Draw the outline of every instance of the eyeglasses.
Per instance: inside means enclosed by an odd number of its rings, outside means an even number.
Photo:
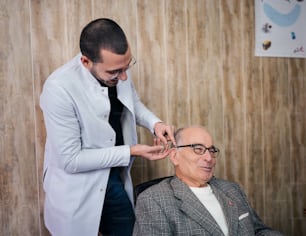
[[[137,61],[136,60],[134,56],[133,56],[128,66],[124,68],[119,69],[111,71],[105,71],[112,76],[110,77],[112,78],[108,78],[111,80],[116,78],[121,74],[125,72],[129,69],[136,64]]]
[[[217,147],[213,146],[207,147],[202,144],[188,144],[190,145],[185,145],[175,146],[175,148],[178,148],[189,147],[193,148],[194,153],[198,155],[203,155],[206,151],[207,149],[211,155],[211,156],[216,157],[217,157],[220,151]]]

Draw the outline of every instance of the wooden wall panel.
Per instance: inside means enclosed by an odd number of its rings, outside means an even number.
[[[165,51],[166,53],[164,62],[165,64],[165,73],[162,80],[164,82],[162,87],[165,98],[164,102],[162,104],[166,112],[165,117],[161,117],[164,121],[172,124],[177,128],[190,123],[190,102],[189,79],[187,63],[188,59],[187,38],[187,31],[186,16],[188,9],[186,7],[187,3],[183,0],[165,0],[165,24],[164,28],[165,34]],[[174,171],[173,164],[168,160],[160,161],[160,165],[156,168],[162,169],[159,167],[163,166],[160,176],[169,175],[173,175]]]
[[[67,56],[68,54],[67,60],[78,54],[80,52],[79,43],[80,34],[83,27],[93,19],[93,10],[94,6],[91,1],[68,0],[66,0],[65,12],[63,20],[64,20],[63,24],[67,30],[65,33],[67,35],[65,44],[67,47]]]
[[[242,74],[242,63],[241,59],[244,58],[244,46],[238,43],[233,43],[240,41],[242,34],[242,20],[240,15],[241,9],[241,0],[223,2],[220,7],[221,13],[220,17],[221,19],[222,45],[223,55],[222,53],[223,73],[223,87],[222,87],[224,99],[223,109],[224,121],[223,129],[224,137],[223,149],[225,150],[224,155],[226,159],[225,164],[225,177],[237,181],[246,186],[246,172],[245,168],[246,164],[246,160],[244,154],[245,143],[244,142],[246,133],[245,130],[245,120],[244,116],[245,110],[245,100],[243,91],[245,84],[245,80]]]
[[[167,99],[166,101],[167,92],[165,89],[166,83],[166,58],[165,35],[165,1],[163,0],[154,1],[146,0],[141,1],[137,1],[137,56],[139,61],[138,68],[139,72],[138,73],[139,78],[138,85],[138,92],[144,103],[164,121],[167,117],[166,107]],[[163,160],[155,162],[149,162],[145,160],[140,160],[146,168],[143,170],[144,178],[149,179],[163,175],[168,170],[167,160]],[[140,133],[140,143],[152,143],[152,135],[147,131],[142,129]]]
[[[199,124],[207,126],[213,135],[216,145],[222,150],[216,168],[216,174],[224,175],[224,165],[225,161],[223,147],[223,111],[222,88],[222,67],[221,32],[219,2],[196,0],[198,1],[187,1],[187,33],[188,53],[187,78],[189,93],[189,110],[191,114],[187,113],[190,116],[189,121],[190,124]]]
[[[306,150],[306,119],[305,115],[306,105],[306,92],[302,92],[306,90],[306,77],[305,75],[306,59],[295,59],[289,61],[288,73],[289,83],[288,89],[289,95],[289,107],[290,115],[289,119],[290,127],[290,144],[286,146],[290,151],[290,192],[290,204],[292,204],[292,220],[291,225],[292,231],[292,235],[299,235],[303,232],[306,232],[305,216],[306,202],[306,186],[305,182],[306,178],[306,160],[305,156]]]
[[[241,39],[240,45],[242,50],[242,72],[243,80],[245,80],[245,85],[243,89],[243,93],[245,97],[245,125],[246,135],[245,144],[246,172],[247,181],[244,187],[252,205],[256,208],[259,215],[263,217],[264,213],[265,180],[264,177],[265,171],[264,167],[263,134],[263,124],[262,120],[263,110],[262,89],[263,87],[261,75],[261,63],[260,59],[254,57],[254,36],[255,24],[242,24]],[[251,1],[243,1],[241,6],[242,16],[241,22],[255,22],[254,6]],[[263,191],[258,191],[258,189],[263,189]]]
[[[139,63],[139,76],[141,79],[138,90],[140,95],[148,107],[154,107],[151,109],[162,117],[166,117],[165,107],[160,104],[165,104],[167,94],[165,94],[164,86],[166,85],[165,75],[166,73],[166,65],[165,34],[165,14],[164,16],[165,11],[164,0],[153,1],[147,0],[142,1],[138,1],[137,14],[138,21],[137,22],[137,43]]]
[[[294,153],[305,153],[306,139],[306,121],[305,116],[306,104],[306,93],[302,91],[306,91],[306,80],[305,71],[302,69],[306,67],[306,60],[300,59],[296,59],[289,62],[289,71],[288,75],[289,81],[288,91],[289,95],[289,106],[290,118],[289,116],[290,124],[290,146],[291,154],[291,172],[290,170],[291,178],[292,183],[303,183],[303,179],[305,182],[306,176],[306,163],[305,158],[297,159],[295,158],[296,154]]]
[[[0,6],[1,38],[0,51],[1,62],[0,85],[0,97],[1,101],[0,112],[0,150],[1,155],[0,170],[0,235],[39,235],[39,230],[38,226],[40,219],[39,215],[38,200],[37,169],[35,157],[35,132],[32,82],[33,84],[32,71],[30,33],[29,1],[25,0],[19,0],[17,1],[1,1]]]
[[[39,98],[44,80],[53,70],[67,61],[79,51],[78,41],[81,29],[92,19],[102,17],[112,18],[120,24],[126,33],[137,62],[132,72],[135,85],[143,102],[162,119],[178,127],[190,124],[202,124],[208,127],[222,152],[217,165],[216,176],[237,181],[246,191],[251,203],[266,223],[288,235],[306,235],[306,220],[304,210],[306,206],[306,92],[306,59],[254,57],[254,1],[222,0],[92,0],[81,1],[77,0],[52,1],[24,0],[11,1],[3,0],[0,4],[0,57],[2,61],[0,70],[0,235],[49,235],[43,225],[43,207],[42,172],[45,132],[43,120],[39,105]],[[135,184],[152,178],[173,174],[171,164],[166,160],[150,162],[137,157],[132,172]],[[152,144],[152,135],[143,128],[138,128],[139,142]]]
[[[168,116],[164,118],[167,123],[169,121],[178,128],[187,124],[190,124],[190,115],[191,117],[190,108],[190,84],[189,71],[187,63],[189,58],[187,44],[187,13],[190,10],[185,0],[167,0],[165,3],[165,31],[165,49],[166,53],[165,64],[166,68],[163,77],[163,94],[166,94],[164,106]]]
[[[282,206],[286,205],[290,206],[290,188],[288,188],[290,181],[290,174],[288,166],[288,158],[290,155],[290,151],[288,148],[284,148],[290,143],[289,134],[290,134],[288,116],[288,85],[288,68],[286,59],[273,58],[264,60],[262,65],[263,73],[263,91],[264,111],[263,115],[264,123],[264,136],[265,142],[264,146],[265,166],[265,187],[266,189],[265,204],[270,207],[265,212],[265,221],[271,225],[280,225],[281,229],[285,231],[286,223],[286,214],[290,216],[290,212],[286,212]],[[267,72],[272,68],[279,73],[273,74]],[[270,208],[275,213],[278,217],[271,216]]]

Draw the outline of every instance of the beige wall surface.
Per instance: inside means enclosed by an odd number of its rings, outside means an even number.
[[[143,102],[163,120],[178,127],[190,124],[206,125],[215,139],[215,143],[222,151],[217,165],[216,176],[235,181],[243,186],[252,205],[267,224],[287,235],[306,235],[306,60],[293,58],[263,58],[254,56],[254,0],[51,0],[0,0],[0,58],[1,62],[0,81],[0,235],[48,236],[43,224],[43,205],[42,172],[45,131],[39,101],[42,85],[52,71],[78,53],[78,42],[81,29],[90,20],[101,17],[108,17],[117,21],[127,34],[133,53],[137,59],[137,64],[132,70],[134,82]],[[135,184],[154,178],[174,174],[168,160],[152,162],[137,158],[132,171]],[[146,129],[138,128],[139,142],[152,144],[152,137]]]

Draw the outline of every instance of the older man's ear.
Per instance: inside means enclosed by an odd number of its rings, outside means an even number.
[[[172,147],[170,152],[169,157],[174,166],[177,166],[178,164],[178,158],[177,160],[178,156],[177,153],[177,149],[174,147]]]

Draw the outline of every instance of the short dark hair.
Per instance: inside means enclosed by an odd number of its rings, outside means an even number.
[[[111,19],[103,18],[98,19],[94,20],[87,24],[83,29],[80,36],[80,49],[82,54],[87,57],[94,62],[100,62],[104,60],[100,56],[100,50],[105,49],[117,54],[121,55],[125,54],[128,48],[128,43],[125,35],[123,31],[119,25]]]

